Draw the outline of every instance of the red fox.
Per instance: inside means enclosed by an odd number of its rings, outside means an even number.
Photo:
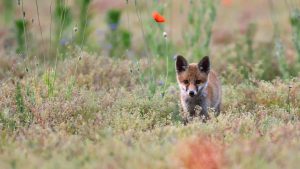
[[[185,113],[188,113],[188,117],[193,117],[197,115],[196,111],[197,107],[201,107],[200,113],[200,117],[204,117],[205,122],[209,117],[208,112],[208,108],[213,108],[216,112],[215,116],[219,115],[221,106],[221,84],[218,78],[216,73],[212,70],[210,70],[210,60],[208,56],[206,56],[198,63],[193,63],[189,64],[183,56],[179,55],[176,58],[176,67],[177,81],[179,85],[180,90],[181,102],[182,107]],[[188,123],[188,118],[185,116],[185,123]]]

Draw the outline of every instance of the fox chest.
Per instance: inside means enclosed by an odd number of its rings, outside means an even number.
[[[186,98],[182,97],[181,100],[182,106],[185,112],[187,112],[192,116],[193,116],[201,112],[206,110],[207,108],[207,104],[206,97],[204,96],[197,96],[190,98]]]

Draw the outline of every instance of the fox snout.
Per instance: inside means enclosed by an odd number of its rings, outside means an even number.
[[[191,97],[193,97],[199,94],[200,91],[200,94],[205,87],[206,87],[206,83],[202,84],[204,85],[195,86],[194,88],[188,88],[186,92],[187,92],[187,94]]]
[[[187,86],[187,92],[186,90],[187,94],[191,97],[195,97],[193,96],[197,95],[198,92],[197,87],[196,85],[191,84]]]
[[[198,93],[192,90],[190,91],[188,91],[189,96],[193,97]]]

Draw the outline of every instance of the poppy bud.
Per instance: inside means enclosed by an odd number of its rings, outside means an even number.
[[[167,38],[167,33],[165,32],[163,32],[163,36],[166,40]]]
[[[74,32],[77,32],[78,31],[78,27],[76,25],[73,29]]]

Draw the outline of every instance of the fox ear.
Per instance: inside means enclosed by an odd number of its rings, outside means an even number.
[[[177,55],[176,58],[176,69],[177,73],[179,73],[186,70],[188,66],[188,63],[184,57],[180,55]]]
[[[210,60],[208,56],[205,56],[198,64],[198,66],[199,70],[208,74],[210,70]]]

